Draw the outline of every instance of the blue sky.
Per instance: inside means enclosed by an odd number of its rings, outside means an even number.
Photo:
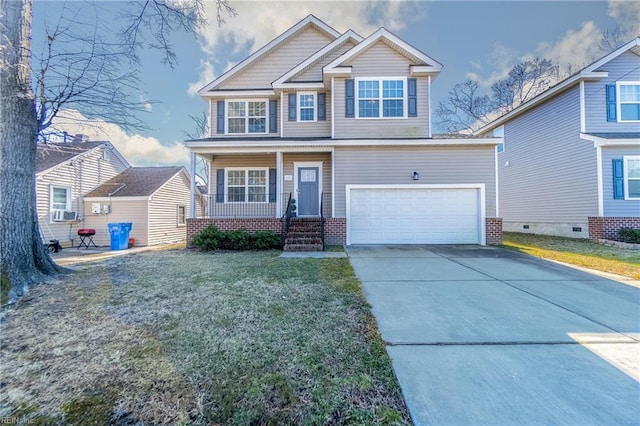
[[[434,108],[454,85],[468,78],[474,79],[487,88],[521,60],[538,56],[558,61],[562,65],[583,66],[603,53],[596,47],[603,31],[621,25],[628,39],[640,35],[640,1],[500,1],[334,1],[258,1],[228,0],[239,14],[219,29],[215,24],[214,2],[207,2],[208,19],[212,24],[197,37],[176,33],[171,40],[178,55],[179,65],[173,70],[161,64],[159,54],[151,50],[142,52],[140,97],[157,101],[143,117],[152,130],[139,134],[128,134],[115,125],[96,121],[101,133],[93,126],[69,124],[69,133],[86,132],[93,140],[110,139],[133,165],[187,164],[187,151],[182,145],[185,130],[193,131],[194,125],[188,115],[200,115],[205,109],[205,102],[196,95],[197,90],[310,13],[342,32],[351,29],[366,37],[379,27],[384,26],[445,66],[433,85],[432,104]],[[65,2],[46,0],[34,0],[33,49],[37,51],[43,43],[45,22],[55,22]],[[86,8],[86,2],[66,2],[75,10],[87,9],[81,19],[93,20],[97,9],[99,18],[108,23],[114,21],[116,14],[124,10],[125,4],[113,1],[96,2],[96,8]]]

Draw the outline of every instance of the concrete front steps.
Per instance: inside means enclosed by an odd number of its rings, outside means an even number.
[[[285,241],[283,250],[286,252],[298,252],[323,251],[322,237],[322,219],[318,218],[291,218],[288,232]]]

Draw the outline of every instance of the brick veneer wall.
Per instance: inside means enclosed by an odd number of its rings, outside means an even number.
[[[620,228],[631,228],[640,229],[640,217],[588,217],[589,235],[589,239],[594,241],[602,239],[611,240],[617,239],[617,233]]]
[[[278,234],[282,234],[282,225],[280,220],[276,218],[187,218],[187,246],[190,247],[193,237],[198,233],[213,223],[220,231],[227,231],[239,229],[244,229],[251,233],[260,230],[269,230]]]
[[[503,240],[503,233],[502,218],[485,218],[486,228],[486,245],[497,245],[502,244]]]
[[[325,245],[344,245],[346,242],[346,218],[327,218],[325,222]]]

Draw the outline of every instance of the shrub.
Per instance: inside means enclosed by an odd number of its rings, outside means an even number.
[[[618,230],[618,237],[620,241],[628,243],[640,244],[640,229],[628,228],[622,228]]]
[[[192,243],[194,246],[204,250],[215,250],[219,249],[232,250],[247,250],[251,249],[264,250],[281,248],[280,236],[272,231],[258,231],[253,235],[242,229],[230,231],[219,231],[215,225],[211,225],[206,228],[194,236]]]

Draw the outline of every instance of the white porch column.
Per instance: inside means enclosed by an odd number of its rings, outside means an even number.
[[[190,183],[190,197],[191,195],[190,204],[190,218],[195,218],[196,210],[196,192],[195,194],[196,188],[196,156],[195,152],[191,152],[191,163],[190,178],[191,176]]]
[[[283,180],[283,156],[281,151],[276,151],[276,192],[276,217],[279,218],[283,215],[282,208],[282,202]]]

